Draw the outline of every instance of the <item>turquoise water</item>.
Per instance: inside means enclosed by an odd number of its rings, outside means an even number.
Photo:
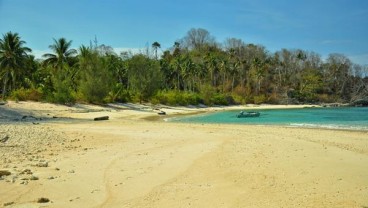
[[[233,124],[242,124],[265,125],[276,125],[293,126],[317,128],[347,129],[364,130],[368,130],[368,108],[364,107],[360,108],[313,108],[291,109],[258,110],[255,111],[260,112],[260,117],[244,118],[237,118],[236,116],[240,111],[224,111],[177,118],[172,119],[171,121],[178,122],[203,123]]]

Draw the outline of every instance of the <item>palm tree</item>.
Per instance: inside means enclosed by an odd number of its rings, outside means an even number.
[[[208,55],[205,55],[204,59],[206,66],[210,73],[210,76],[211,84],[213,87],[217,87],[217,81],[218,65],[218,58],[214,55],[210,53],[206,54]]]
[[[21,74],[26,62],[28,56],[27,52],[31,52],[31,49],[23,46],[26,42],[22,40],[17,33],[7,32],[0,41],[0,75],[3,81],[3,85],[2,98],[4,99],[6,94],[7,86],[9,81],[12,81],[13,87],[14,87],[18,77]]]
[[[65,64],[71,65],[72,63],[72,59],[77,53],[78,52],[74,49],[69,49],[71,45],[72,41],[68,41],[64,38],[57,39],[59,40],[54,39],[54,44],[50,45],[49,48],[55,53],[53,54],[48,53],[43,55],[46,59],[44,62],[47,64],[51,64],[55,69],[61,70]]]
[[[153,48],[155,52],[155,56],[156,60],[158,59],[158,55],[157,52],[158,48],[162,48],[161,47],[160,43],[156,42],[155,41],[152,45]]]
[[[253,59],[251,63],[251,73],[255,80],[255,85],[256,85],[255,89],[256,91],[256,95],[259,95],[261,87],[261,82],[264,75],[265,70],[264,69],[264,65],[265,65],[263,61],[256,57],[256,58]]]

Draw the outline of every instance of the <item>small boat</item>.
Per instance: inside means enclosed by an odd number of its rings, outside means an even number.
[[[258,112],[247,112],[241,111],[238,115],[237,113],[237,118],[241,118],[252,117],[259,117],[260,115],[260,113]]]
[[[162,111],[158,112],[158,115],[166,115],[166,112],[165,111]]]

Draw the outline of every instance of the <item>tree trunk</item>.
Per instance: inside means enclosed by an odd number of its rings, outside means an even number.
[[[233,89],[231,89],[233,93],[235,81],[235,75],[233,75],[232,80],[232,84],[231,88]]]
[[[6,74],[4,76],[3,88],[2,95],[2,99],[5,100],[6,93],[6,89],[8,80],[8,72],[6,72]]]

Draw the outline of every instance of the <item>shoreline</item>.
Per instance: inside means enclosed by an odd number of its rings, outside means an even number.
[[[267,104],[263,105],[245,105],[223,106],[205,106],[201,105],[197,106],[172,106],[158,105],[142,104],[122,103],[118,103],[103,105],[81,104],[76,104],[72,106],[68,106],[57,104],[39,102],[27,101],[16,102],[12,101],[8,101],[5,105],[0,106],[0,119],[16,119],[21,120],[25,116],[48,120],[67,119],[79,118],[86,119],[92,119],[94,115],[96,117],[101,115],[114,114],[113,118],[124,118],[136,116],[137,119],[156,120],[161,120],[158,118],[198,114],[212,112],[234,110],[244,110],[267,109],[293,109],[297,108],[322,107],[315,105],[271,105]],[[156,114],[161,111],[164,111],[167,115],[163,116]]]
[[[200,106],[170,106],[160,105],[156,106],[144,104],[134,104],[130,103],[122,104],[121,103],[101,105],[77,104],[73,106],[68,106],[56,104],[25,101],[19,102],[9,101],[5,105],[0,106],[0,110],[7,108],[14,111],[10,113],[17,116],[10,118],[3,118],[0,112],[0,124],[11,124],[32,123],[36,125],[48,123],[80,123],[92,121],[96,117],[110,115],[110,120],[120,119],[141,120],[152,122],[176,122],[171,120],[187,116],[194,116],[202,114],[207,114],[224,111],[247,110],[245,111],[260,110],[287,109],[318,108],[325,108],[324,106],[316,105],[271,105],[267,104],[261,105],[253,105],[213,106],[214,107]],[[299,125],[285,124],[239,124],[233,123],[229,125],[241,125],[270,126],[309,129],[320,129],[344,131],[357,131],[368,132],[368,129],[330,126],[323,126],[304,124]],[[161,111],[167,112],[167,115],[157,115]],[[21,118],[29,116],[27,120]],[[224,123],[223,125],[228,125]]]
[[[195,110],[191,107],[179,106],[181,107],[171,107],[168,109],[177,109],[175,110],[170,112],[174,114],[171,114],[163,116],[159,115],[154,115],[143,118],[146,120],[152,121],[163,120],[167,118],[170,119],[177,117],[196,115],[210,113],[212,113],[220,111],[225,111],[246,110],[258,110],[279,109],[290,109],[311,108],[322,108],[322,106],[314,105],[270,105],[266,104],[268,105],[241,105],[225,106],[205,107],[199,108],[201,107],[194,108]],[[166,112],[165,107],[161,109]]]
[[[321,106],[315,106],[311,105],[311,106],[268,106],[264,106],[257,108],[238,106],[228,108],[230,109],[225,109],[209,111],[204,111],[192,113],[175,115],[162,117],[151,116],[155,118],[147,119],[152,121],[157,120],[166,122],[170,122],[181,123],[181,122],[188,123],[203,124],[201,123],[212,124],[230,125],[251,126],[259,126],[287,127],[291,128],[314,129],[336,130],[343,131],[355,131],[368,132],[368,127],[364,126],[352,126],[337,124],[323,124],[301,123],[286,123],[282,124],[278,123],[277,124],[271,123],[227,123],[207,122],[209,123],[198,121],[192,121],[190,122],[181,120],[182,117],[198,116],[215,113],[221,111],[249,110],[253,111],[256,110],[262,112],[262,110],[275,110],[279,109],[286,110],[291,109],[314,108],[326,108]]]

